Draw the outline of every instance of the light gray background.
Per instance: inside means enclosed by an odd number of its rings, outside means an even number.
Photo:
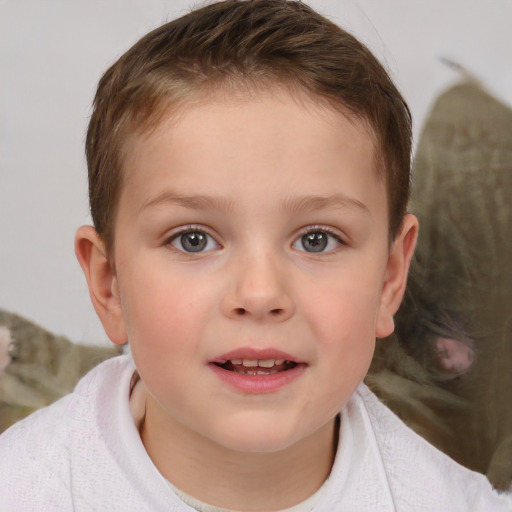
[[[0,0],[0,307],[23,315],[55,333],[63,334],[80,343],[107,344],[107,339],[89,301],[86,285],[73,251],[74,232],[79,225],[89,223],[83,142],[95,86],[102,72],[123,52],[147,31],[185,12],[198,3],[182,0]],[[512,104],[512,1],[506,0],[310,0],[312,6],[361,38],[385,64],[408,100],[414,115],[416,137],[435,95],[461,76],[440,62],[440,56],[459,62],[504,101]]]

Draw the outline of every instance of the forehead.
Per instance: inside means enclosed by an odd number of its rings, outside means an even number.
[[[140,146],[173,127],[182,124],[183,118],[187,118],[187,124],[196,122],[201,125],[200,117],[207,111],[219,117],[225,117],[231,112],[250,104],[258,104],[263,107],[271,101],[287,105],[290,109],[330,123],[334,126],[342,119],[351,122],[355,127],[360,128],[361,137],[373,141],[372,154],[375,158],[378,168],[380,149],[375,131],[368,119],[354,113],[340,101],[334,101],[307,90],[303,86],[284,79],[270,78],[258,82],[249,78],[244,80],[238,79],[183,90],[179,94],[175,92],[163,96],[155,102],[154,108],[142,117],[137,114],[134,121],[124,129],[123,157],[129,154],[135,145]],[[321,142],[322,133],[312,134],[312,140]],[[275,111],[269,120],[276,119],[280,112]]]
[[[351,187],[361,193],[371,185],[382,185],[376,165],[374,137],[367,123],[356,117],[347,115],[305,94],[291,94],[281,88],[272,91],[229,94],[224,91],[197,98],[183,107],[168,111],[151,131],[131,137],[127,144],[123,169],[125,185],[123,195],[136,192],[138,202],[146,203],[153,200],[156,189],[170,187],[179,188],[188,195],[205,191],[216,194],[228,194],[232,202],[237,200],[236,187],[251,182],[264,190],[266,185],[274,192],[279,191],[292,194],[294,188],[298,195],[304,195],[307,188],[312,195],[324,196],[336,189]],[[381,193],[385,188],[378,186]]]

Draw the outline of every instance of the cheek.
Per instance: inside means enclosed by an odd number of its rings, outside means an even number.
[[[335,286],[324,285],[322,294],[311,296],[309,312],[309,325],[313,332],[311,333],[317,344],[318,364],[323,365],[321,378],[325,379],[323,386],[331,395],[330,399],[336,408],[340,400],[346,400],[348,396],[363,379],[367,372],[373,356],[375,345],[375,322],[379,301],[379,296],[374,281],[373,286],[368,282],[367,288],[355,285]]]
[[[323,283],[316,293],[309,293],[308,304],[306,315],[312,319],[311,323],[319,330],[320,339],[331,340],[341,339],[341,340],[357,342],[375,338],[375,323],[380,303],[380,290],[375,280],[366,282],[363,278],[358,282],[345,281],[344,284],[333,279],[328,283]]]
[[[130,344],[134,353],[144,354],[153,361],[163,358],[160,364],[164,364],[171,350],[173,357],[184,357],[188,353],[192,353],[200,338],[201,331],[208,322],[206,317],[214,310],[212,291],[200,283],[176,277],[177,273],[167,278],[165,273],[152,271],[133,277],[129,282],[129,287],[121,288],[121,300]]]

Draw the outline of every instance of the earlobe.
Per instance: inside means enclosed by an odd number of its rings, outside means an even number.
[[[394,330],[394,322],[393,318],[399,307],[405,291],[410,264],[413,256],[418,234],[418,221],[415,216],[408,214],[404,218],[402,229],[394,241],[391,247],[387,263],[385,277],[381,294],[381,301],[378,314],[376,321],[376,338],[382,338],[389,336]]]
[[[127,342],[127,337],[119,293],[117,278],[110,262],[107,257],[104,244],[101,238],[92,226],[82,226],[77,232],[75,239],[75,252],[86,278],[92,303],[98,315],[109,338],[116,344],[123,344]]]

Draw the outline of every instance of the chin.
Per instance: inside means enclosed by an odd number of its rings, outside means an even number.
[[[241,422],[234,422],[230,424],[228,429],[223,432],[219,432],[214,441],[225,448],[233,451],[249,453],[272,453],[284,450],[293,444],[298,440],[296,436],[282,424],[275,420],[271,422],[259,422],[254,420],[247,424],[241,424]]]

